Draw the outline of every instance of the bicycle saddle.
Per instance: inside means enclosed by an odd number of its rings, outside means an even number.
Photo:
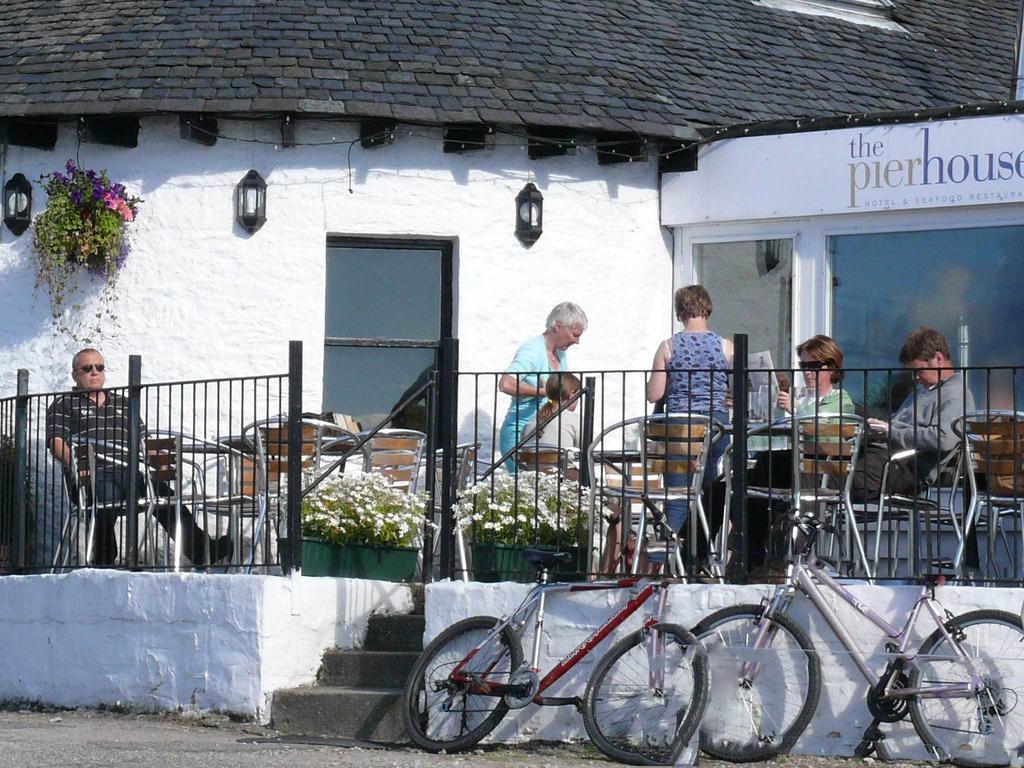
[[[530,549],[522,550],[521,557],[535,567],[551,568],[556,563],[571,559],[571,554],[564,552],[546,550]]]

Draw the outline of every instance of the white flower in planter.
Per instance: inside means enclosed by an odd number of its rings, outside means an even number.
[[[411,494],[394,486],[387,476],[375,473],[342,474],[338,473],[327,478],[302,501],[303,534],[342,546],[349,544],[375,546],[410,547],[419,543],[425,525],[433,525],[426,518],[427,503],[423,493]]]

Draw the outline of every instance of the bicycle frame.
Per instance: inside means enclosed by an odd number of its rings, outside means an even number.
[[[763,615],[766,619],[776,612],[784,612],[798,590],[805,594],[839,639],[869,685],[874,685],[881,679],[872,672],[849,631],[836,613],[826,602],[822,590],[822,586],[837,595],[896,644],[895,659],[913,664],[919,656],[908,649],[912,632],[923,609],[931,616],[960,660],[967,662],[968,657],[950,634],[940,613],[940,607],[927,585],[922,585],[916,601],[902,629],[895,627],[880,617],[868,606],[861,602],[848,590],[819,567],[817,558],[812,555],[805,557],[801,556],[791,565],[787,583],[776,589]],[[966,698],[976,694],[985,686],[980,677],[972,671],[971,682],[921,688],[896,688],[883,694],[888,699],[916,695],[929,698]],[[768,645],[768,622],[762,620],[755,643],[756,650]],[[744,666],[744,675],[756,675],[756,664],[748,661]]]
[[[660,622],[666,605],[669,580],[649,581],[647,577],[628,577],[621,580],[583,584],[539,584],[532,589],[517,609],[508,617],[501,620],[483,642],[469,653],[452,671],[451,678],[457,682],[470,684],[472,694],[499,696],[512,692],[518,692],[519,686],[515,684],[500,684],[474,680],[460,673],[463,666],[476,654],[498,639],[505,628],[510,627],[520,636],[530,614],[534,612],[534,634],[529,662],[532,670],[539,674],[539,660],[546,599],[549,594],[565,592],[588,592],[615,589],[640,589],[624,605],[572,651],[558,662],[540,681],[532,702],[542,705],[576,704],[577,698],[562,699],[542,697],[543,692],[554,684],[654,595],[658,595],[656,611],[642,622],[645,629]],[[659,683],[652,680],[652,685]]]

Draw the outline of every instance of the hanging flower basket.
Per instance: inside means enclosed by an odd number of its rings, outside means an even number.
[[[43,287],[50,296],[51,310],[58,330],[69,331],[63,316],[74,288],[73,274],[81,267],[104,282],[100,298],[102,309],[97,316],[97,321],[113,317],[111,304],[118,272],[124,264],[130,249],[126,226],[135,219],[141,199],[128,194],[122,184],[111,182],[105,171],[97,172],[78,168],[73,161],[68,160],[64,173],[56,172],[43,176],[41,180],[48,197],[47,208],[35,219],[33,245],[37,261],[36,287]]]

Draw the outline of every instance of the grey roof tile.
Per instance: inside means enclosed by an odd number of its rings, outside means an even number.
[[[388,116],[420,122],[453,119],[517,124],[530,123],[679,136],[685,128],[810,115],[926,107],[1007,98],[1013,72],[1018,0],[895,0],[895,17],[905,31],[889,31],[830,18],[770,9],[745,0],[518,0],[516,4],[487,0],[170,0],[7,0],[0,8],[0,115],[134,112],[174,109],[233,111],[284,109],[356,116]]]

